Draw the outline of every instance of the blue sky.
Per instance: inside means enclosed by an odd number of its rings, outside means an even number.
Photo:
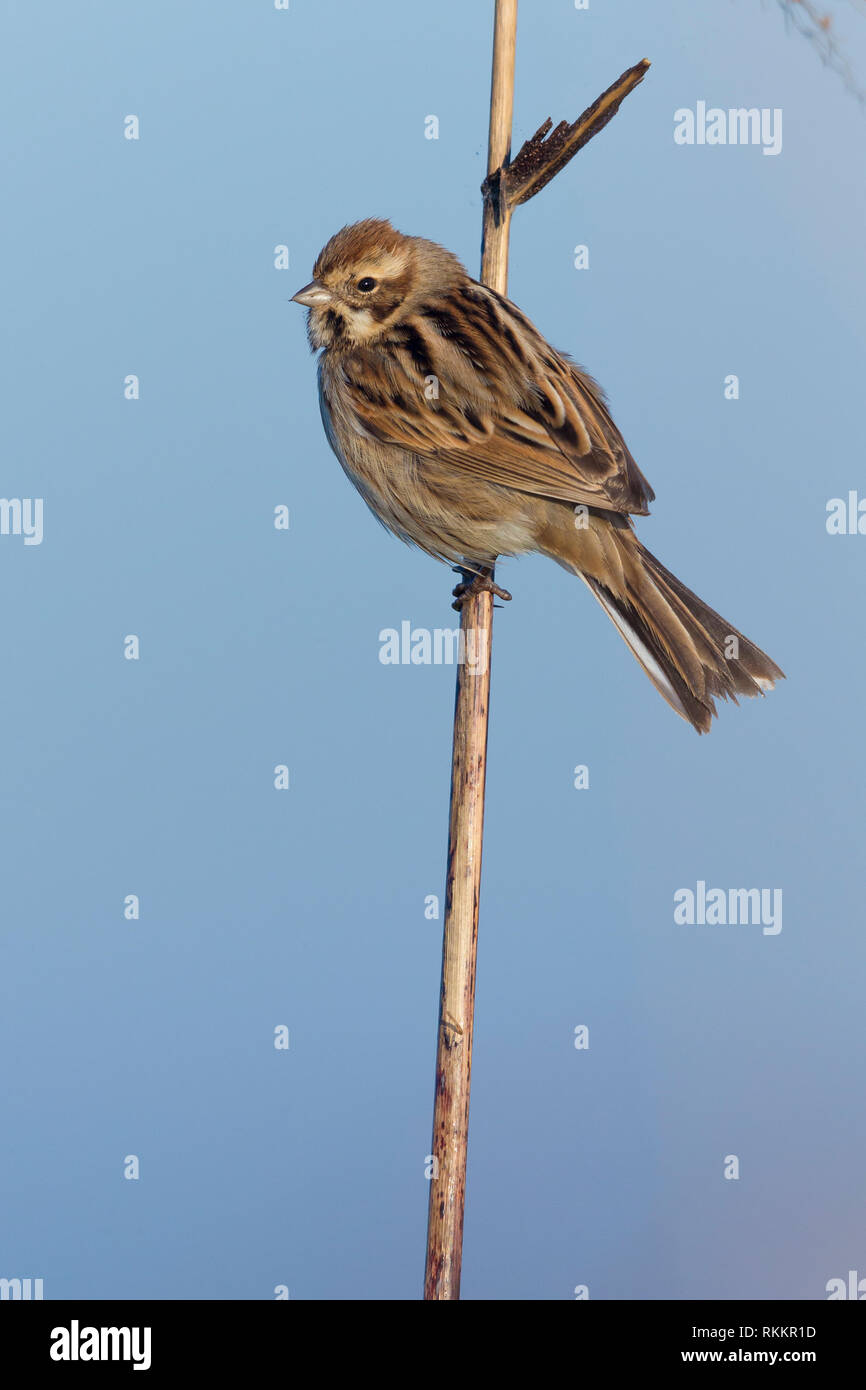
[[[8,305],[3,497],[44,499],[43,543],[0,535],[4,645],[2,825],[0,1277],[43,1277],[46,1298],[220,1298],[411,1299],[421,1294],[441,924],[424,916],[425,897],[443,892],[454,668],[381,664],[381,629],[450,627],[452,574],[385,535],[347,483],[322,434],[302,312],[288,302],[331,232],[364,215],[443,242],[478,272],[492,5],[293,0],[287,13],[262,0],[32,5],[7,5],[3,79]],[[521,6],[514,145],[547,117],[572,119],[624,69],[645,55],[653,68],[610,126],[513,222],[510,294],[551,340],[593,371],[657,499],[639,534],[662,561],[780,663],[789,679],[767,700],[725,707],[709,738],[698,739],[658,697],[582,585],[535,556],[499,567],[514,600],[496,619],[463,1296],[472,1299],[654,1298],[824,1298],[827,1280],[866,1268],[864,1228],[862,833],[863,537],[826,534],[827,500],[866,488],[862,458],[864,113],[771,3],[571,5]],[[782,109],[783,150],[675,145],[674,111],[699,103]],[[676,924],[673,893],[697,885],[782,889],[783,930]],[[843,6],[853,65],[866,74],[866,29]],[[575,245],[589,246],[589,270],[574,270]],[[575,765],[589,766],[589,789],[573,788]],[[290,508],[290,529],[274,530],[276,506]],[[139,116],[140,139],[123,138],[127,115]],[[275,246],[289,247],[289,269],[274,269]]]

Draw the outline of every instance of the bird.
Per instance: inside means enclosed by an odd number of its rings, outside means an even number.
[[[313,266],[313,279],[291,298],[307,310],[307,339],[318,360],[319,402],[326,438],[344,470],[378,520],[396,536],[460,571],[465,581],[455,589],[459,604],[482,587],[510,599],[491,577],[497,558],[539,552],[585,582],[667,704],[700,733],[709,731],[718,699],[763,695],[785,674],[768,656],[685,586],[638,539],[632,518],[646,516],[655,494],[632,456],[610,414],[606,396],[594,379],[567,354],[553,348],[525,314],[507,298],[472,278],[455,254],[432,240],[401,233],[386,219],[368,218],[342,228],[324,245]]]

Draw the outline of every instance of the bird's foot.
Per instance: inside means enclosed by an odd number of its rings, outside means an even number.
[[[451,605],[455,610],[460,611],[465,601],[483,592],[489,592],[504,601],[511,601],[512,595],[494,582],[490,570],[475,572],[459,567],[455,567],[455,572],[463,575],[463,582],[457,585],[453,591],[455,602]]]

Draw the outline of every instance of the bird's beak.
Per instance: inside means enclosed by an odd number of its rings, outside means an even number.
[[[323,306],[331,302],[332,296],[329,290],[318,281],[314,280],[292,296],[292,302],[296,302],[303,306],[310,308]]]

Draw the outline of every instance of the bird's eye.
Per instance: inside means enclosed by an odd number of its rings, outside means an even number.
[[[372,291],[376,286],[376,282],[374,278],[367,276],[359,280],[357,284],[358,290],[365,293]]]

